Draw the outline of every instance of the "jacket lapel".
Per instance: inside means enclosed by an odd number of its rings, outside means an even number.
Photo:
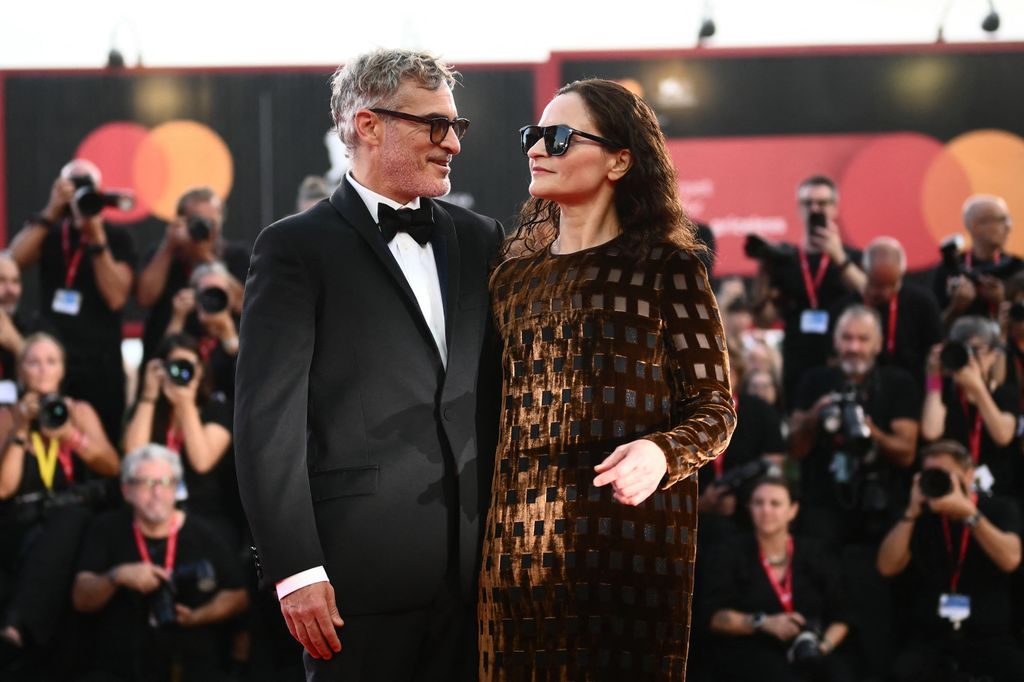
[[[404,274],[398,264],[361,198],[345,178],[330,197],[330,203],[364,240],[385,269],[399,290],[406,306],[425,340],[433,351],[438,364],[441,365],[441,359],[432,335],[414,294]],[[435,217],[439,208],[434,204]],[[446,314],[446,332],[449,327]]]
[[[437,266],[444,308],[445,334],[448,353],[448,364],[451,365],[451,354],[454,324],[458,309],[458,300],[460,288],[460,250],[455,225],[449,213],[438,203],[429,199],[421,199],[421,201],[430,203],[435,221],[435,234],[431,241]]]

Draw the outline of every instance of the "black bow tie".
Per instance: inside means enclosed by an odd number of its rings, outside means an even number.
[[[386,242],[390,243],[399,232],[406,232],[422,246],[430,241],[435,225],[430,205],[424,205],[415,210],[406,208],[396,210],[383,203],[379,203],[378,208],[379,223],[381,232]]]

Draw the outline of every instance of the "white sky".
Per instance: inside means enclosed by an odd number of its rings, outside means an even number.
[[[948,42],[978,42],[992,39],[979,26],[989,10],[988,0],[620,0],[558,0],[554,2],[491,0],[293,0],[285,3],[224,0],[157,2],[150,0],[1,0],[0,5],[0,68],[102,67],[113,41],[133,66],[140,51],[145,66],[291,65],[334,65],[357,53],[377,46],[427,48],[454,62],[543,62],[552,50],[693,48],[705,6],[709,4],[718,30],[708,47],[934,42],[940,16],[950,4],[945,34]],[[1002,20],[996,41],[1024,41],[1024,0],[993,0]]]

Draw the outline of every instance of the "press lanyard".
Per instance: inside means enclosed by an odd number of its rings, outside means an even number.
[[[204,336],[199,341],[198,346],[199,354],[205,365],[208,362],[213,352],[216,349],[220,342],[217,338],[209,336]]]
[[[961,535],[960,550],[959,557],[955,566],[951,571],[950,584],[950,589],[951,593],[956,594],[966,555],[969,542],[970,530],[966,525],[962,528]],[[943,532],[948,556],[952,559],[953,548],[949,521],[946,516],[942,516]],[[976,505],[977,499],[977,495],[972,495],[972,500]]]
[[[721,478],[724,472],[724,463],[726,456],[728,453],[728,449],[725,450],[717,458],[712,461],[715,473],[715,478],[717,479]],[[732,402],[736,413],[738,416],[738,397],[734,392],[732,395]]]
[[[818,309],[818,292],[830,261],[828,254],[822,254],[817,271],[813,280],[811,278],[809,262],[806,252],[803,248],[799,248],[799,256],[804,283],[810,305],[812,309]]]
[[[974,464],[977,465],[980,459],[982,421],[982,417],[979,409],[975,408],[975,415],[974,424],[968,435],[968,442]],[[970,417],[970,405],[965,395],[958,389],[960,396],[961,403],[965,418],[969,423]]]
[[[898,309],[898,304],[897,295],[894,294],[891,298],[889,304],[889,312],[887,336],[887,350],[890,356],[894,355],[895,349],[896,330]]]
[[[184,442],[184,438],[180,431],[173,426],[169,426],[167,430],[165,440],[166,447],[171,450],[180,455],[182,450],[182,446]]]
[[[84,251],[85,245],[85,239],[81,240],[74,254],[71,254],[69,221],[64,221],[62,228],[62,241],[64,260],[66,266],[65,289],[71,289],[72,285],[77,274]]]
[[[778,599],[785,613],[793,613],[793,576],[794,554],[794,542],[791,536],[787,539],[787,551],[789,559],[789,564],[781,582],[776,579],[771,565],[765,556],[763,550],[759,548],[759,558],[770,584]]]
[[[178,529],[177,525],[172,519],[172,525],[170,533],[167,539],[164,567],[169,574],[173,571],[175,560]],[[137,523],[133,522],[133,530],[137,547],[140,555],[144,562],[148,564],[153,563],[141,531]]]
[[[48,446],[44,448],[43,439],[40,433],[33,431],[31,435],[32,443],[42,481],[47,490],[52,490],[58,461],[60,462],[66,478],[69,482],[73,482],[73,466],[72,455],[70,447],[61,446],[59,439],[55,438],[48,439]]]

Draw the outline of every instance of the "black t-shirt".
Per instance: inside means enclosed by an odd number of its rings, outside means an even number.
[[[144,359],[153,357],[172,317],[174,296],[182,289],[188,287],[193,268],[190,263],[176,256],[172,259],[164,289],[160,297],[149,311],[144,324],[143,341]],[[220,259],[235,278],[244,283],[249,265],[250,249],[242,244],[225,241],[219,255]],[[195,315],[190,315],[186,322],[185,331],[198,339],[204,333]],[[159,248],[158,244],[149,249],[142,261],[143,268],[151,262]]]
[[[957,521],[949,523],[952,551],[948,550],[940,516],[926,509],[915,525],[910,547],[912,560],[899,579],[912,605],[910,611],[914,630],[920,633],[949,633],[952,628],[948,621],[938,616],[939,595],[951,592],[950,578],[959,554],[963,525]],[[971,615],[961,626],[966,634],[986,635],[1009,634],[1012,614],[1011,583],[1012,574],[1002,572],[984,551],[971,533],[956,593],[970,596]],[[977,501],[978,510],[994,525],[1004,531],[1020,534],[1020,514],[1016,504],[1008,498],[983,496]]]
[[[982,420],[980,427],[981,436],[978,465],[987,465],[995,479],[993,492],[1004,495],[1012,495],[1017,491],[1021,482],[1016,480],[1017,458],[1021,457],[1017,435],[1004,447],[995,444]],[[942,401],[946,408],[946,417],[943,438],[949,438],[970,447],[970,434],[974,430],[978,413],[976,406],[969,404],[965,407],[961,397],[961,393],[950,378],[943,378]],[[1000,411],[1012,414],[1016,425],[1019,412],[1019,399],[1015,385],[1011,383],[1003,383],[992,392],[993,400]]]
[[[907,372],[899,367],[876,366],[869,373],[858,390],[859,402],[878,428],[891,434],[891,423],[897,419],[920,420],[922,402],[921,391]],[[801,489],[806,505],[835,506],[846,498],[838,492],[832,472],[834,445],[819,423],[818,437],[811,452],[801,463]],[[846,382],[845,376],[839,367],[814,368],[806,373],[799,386],[794,407],[798,410],[807,411],[825,394],[841,390]],[[879,475],[878,479],[890,495],[898,496],[905,493],[904,478],[885,456],[879,453],[874,469]]]
[[[66,278],[81,241],[81,232],[66,221],[61,225],[48,231],[42,243],[40,261],[39,328],[52,333],[63,343],[70,358],[87,358],[120,352],[122,311],[110,309],[98,288],[93,265],[93,257],[83,252],[70,287],[81,294],[81,307],[77,316],[54,312],[52,308],[55,292],[59,289],[68,288]],[[124,228],[105,226],[105,233],[112,257],[134,269],[136,264],[136,253],[131,235]],[[68,240],[68,252],[64,247],[65,233]]]
[[[979,261],[971,257],[971,270],[983,274],[993,274],[1004,281],[1017,272],[1024,269],[1024,261],[1015,256],[1007,254],[1001,254],[998,261]],[[955,271],[947,267],[944,263],[940,263],[933,272],[932,286],[934,295],[941,310],[945,310],[948,306],[959,274],[959,270]],[[985,317],[995,318],[998,311],[992,309],[991,304],[979,295],[961,315],[975,315]],[[959,260],[962,266],[966,266],[968,252],[960,255]]]
[[[93,668],[124,676],[128,679],[167,679],[170,660],[180,657],[187,663],[192,661],[208,665],[219,655],[220,640],[216,626],[158,629],[149,624],[149,597],[127,588],[119,588],[104,608],[89,618],[91,622],[85,631],[94,635],[90,650],[95,657]],[[178,535],[174,571],[186,570],[200,560],[208,560],[212,564],[216,578],[216,588],[210,592],[203,592],[193,582],[183,581],[175,601],[193,609],[210,601],[219,590],[243,588],[243,578],[239,564],[216,532],[198,514],[188,513]],[[132,509],[127,507],[95,517],[83,542],[77,570],[103,574],[118,565],[142,561],[132,529]],[[157,565],[164,566],[167,541],[147,539],[146,544],[152,561]],[[140,670],[152,671],[154,676],[138,675]]]
[[[711,555],[705,580],[705,600],[703,612],[711,616],[718,610],[729,609],[745,613],[763,612],[770,615],[783,612],[783,608],[761,564],[756,536],[745,534],[716,548]],[[846,605],[841,585],[841,572],[837,559],[826,550],[825,545],[811,538],[795,536],[792,563],[793,609],[824,630],[831,623],[848,622]],[[721,637],[721,645],[741,657],[745,652],[755,656],[769,649],[783,655],[788,646],[767,633],[757,633],[748,637]]]
[[[0,346],[0,380],[4,380],[17,381],[17,376],[16,355],[6,348]],[[11,318],[15,328],[23,336],[27,334],[29,328],[20,310],[15,312]]]
[[[781,433],[781,418],[772,406],[757,396],[745,393],[739,395],[737,401],[737,414],[742,415],[738,421],[727,451],[718,457],[724,474],[758,459],[766,454],[779,454],[787,452]],[[710,465],[700,469],[699,484],[702,492],[716,476],[716,465]]]
[[[890,307],[888,302],[874,307],[881,320],[883,346],[877,362],[881,365],[891,365],[903,368],[911,374],[919,387],[924,386],[926,360],[932,346],[943,341],[941,313],[932,293],[927,289],[905,281],[898,292],[896,309],[895,352],[891,355],[888,350]],[[860,294],[851,294],[838,303],[833,309],[830,316],[830,329],[834,331],[836,322],[843,311],[851,305],[864,303]]]
[[[805,333],[801,331],[801,315],[811,307],[798,250],[794,248],[784,252],[770,264],[769,271],[772,286],[777,289],[779,294],[776,304],[784,323],[785,336],[783,342],[784,387],[787,403],[792,406],[793,393],[796,389],[800,377],[807,369],[825,364],[832,350],[832,337],[827,333]],[[817,308],[827,312],[841,299],[849,294],[849,290],[843,282],[841,270],[830,260],[817,291]],[[806,254],[812,283],[816,279],[823,254]],[[846,257],[852,261],[847,267],[855,267],[861,260],[860,251],[844,246]]]

